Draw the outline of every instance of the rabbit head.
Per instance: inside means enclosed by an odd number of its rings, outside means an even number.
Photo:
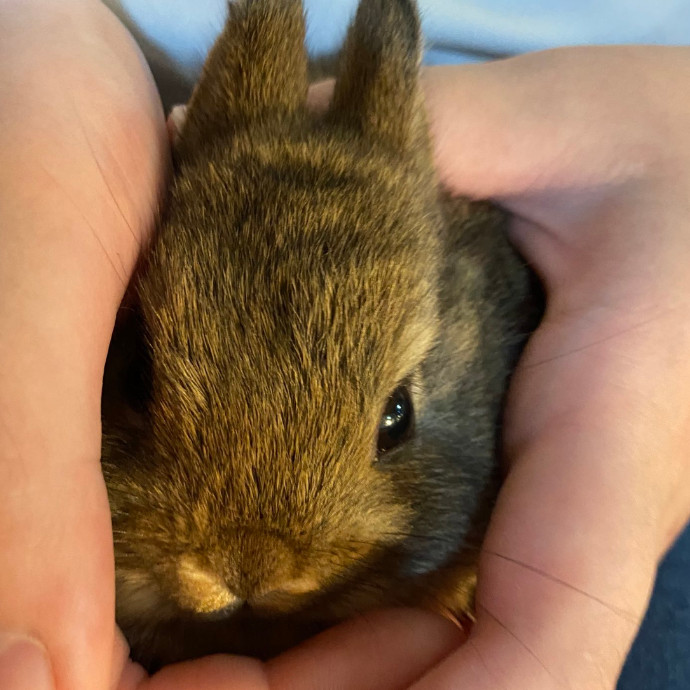
[[[105,380],[137,375],[136,412],[109,413],[118,385],[104,390],[104,469],[111,503],[116,554],[118,619],[139,658],[154,664],[221,650],[267,656],[326,624],[375,606],[418,603],[459,612],[470,606],[477,550],[498,485],[497,426],[506,379],[519,347],[529,293],[528,272],[502,237],[502,215],[490,206],[449,199],[436,186],[419,83],[420,29],[412,0],[363,0],[347,37],[330,110],[319,117],[306,110],[307,73],[302,6],[297,0],[250,0],[230,5],[229,18],[192,97],[176,148],[176,172],[161,226],[135,283],[139,317],[124,373]],[[110,362],[122,360],[123,336],[114,337]]]

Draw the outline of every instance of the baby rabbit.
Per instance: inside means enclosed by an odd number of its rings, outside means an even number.
[[[170,662],[222,651],[269,657],[338,620],[384,605],[420,605],[460,614],[471,608],[478,551],[499,484],[498,441],[502,401],[510,372],[539,311],[532,275],[504,238],[504,215],[489,205],[450,198],[436,183],[418,78],[420,27],[414,0],[363,0],[347,37],[330,110],[317,116],[306,109],[307,75],[303,12],[299,0],[242,0],[230,5],[229,18],[192,97],[176,148],[176,172],[161,226],[134,282],[134,312],[115,332],[106,371],[103,402],[103,466],[111,505],[116,558],[117,618],[137,659],[151,669]]]

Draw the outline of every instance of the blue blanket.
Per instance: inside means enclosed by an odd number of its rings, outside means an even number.
[[[629,656],[618,686],[618,690],[690,690],[690,527],[688,527],[678,540],[661,565],[651,603],[639,634]]]

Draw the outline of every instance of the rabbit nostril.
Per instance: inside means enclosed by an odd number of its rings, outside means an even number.
[[[247,609],[247,601],[237,598],[236,600],[220,608],[213,610],[197,610],[196,613],[199,618],[210,621],[221,620],[231,616],[243,609]]]
[[[223,617],[243,606],[244,600],[231,591],[220,576],[196,562],[195,558],[188,556],[182,556],[177,565],[177,589],[176,598],[179,604],[184,608],[207,617]]]
[[[288,611],[298,604],[302,596],[307,595],[319,589],[319,583],[315,578],[305,576],[282,581],[269,589],[265,589],[249,597],[247,603],[253,609],[259,611],[273,612]]]

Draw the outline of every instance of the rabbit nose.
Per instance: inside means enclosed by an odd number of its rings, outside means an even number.
[[[237,583],[227,583],[245,599],[248,606],[255,610],[285,609],[303,596],[318,589],[320,584],[316,577],[305,570],[293,548],[278,536],[259,533],[247,533],[241,538],[237,564],[239,577]]]
[[[236,610],[244,604],[244,600],[228,587],[222,577],[200,564],[191,556],[185,555],[178,561],[176,570],[177,582],[175,597],[179,605],[186,609],[201,615],[214,617],[228,614],[232,611]]]
[[[287,613],[299,608],[302,596],[318,590],[319,584],[314,578],[301,577],[278,583],[269,589],[263,589],[251,594],[243,607],[264,615]]]
[[[320,583],[314,578],[309,576],[301,576],[280,581],[273,584],[270,588],[262,589],[248,597],[246,605],[252,609],[262,612],[277,612],[290,610],[301,596],[317,591]]]

